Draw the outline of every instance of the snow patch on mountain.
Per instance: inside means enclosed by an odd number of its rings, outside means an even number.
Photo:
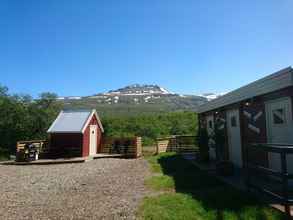
[[[198,96],[206,98],[209,102],[210,101],[216,99],[224,95],[225,94],[227,93],[224,92],[220,93],[205,93]]]

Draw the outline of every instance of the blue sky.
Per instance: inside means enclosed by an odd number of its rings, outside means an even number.
[[[34,1],[2,0],[0,4],[0,84],[8,86],[11,92],[30,94],[34,96],[44,91],[56,92],[60,95],[88,95],[117,88],[134,83],[156,83],[178,93],[195,94],[206,92],[221,92],[233,89],[278,70],[293,64],[293,24],[293,0],[249,0],[245,1],[225,0],[218,1],[210,0],[141,0],[66,0]]]

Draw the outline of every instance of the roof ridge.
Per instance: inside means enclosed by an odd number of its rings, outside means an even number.
[[[66,110],[62,110],[62,112],[66,113],[67,112],[91,112],[95,109],[64,109]]]
[[[243,91],[244,91],[250,88],[254,88],[258,85],[268,81],[273,81],[276,79],[278,79],[286,74],[292,74],[292,70],[293,70],[291,66],[289,66],[266,76],[249,83],[231,91],[220,97],[203,104],[199,106],[199,110],[198,112],[200,113],[223,107],[224,106],[239,102],[240,101],[253,97],[268,93],[268,92],[272,92],[285,87],[293,85],[293,82],[283,81],[282,80],[282,85],[278,85],[275,89],[270,88],[269,91],[256,92],[255,94],[251,95],[249,95],[249,97],[243,95]]]

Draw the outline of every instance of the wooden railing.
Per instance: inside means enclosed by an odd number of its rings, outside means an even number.
[[[288,170],[287,163],[288,155],[293,155],[293,145],[263,143],[259,144],[251,144],[246,147],[246,155],[244,164],[246,173],[246,184],[249,190],[253,188],[266,194],[270,196],[279,202],[284,205],[286,214],[291,217],[290,207],[293,203],[292,185],[290,187],[290,181],[293,181],[293,174],[289,173]],[[274,169],[263,166],[257,164],[257,161],[250,159],[251,151],[261,151],[265,153],[274,153],[280,156],[280,169]],[[260,180],[262,177],[263,181]]]
[[[48,141],[44,140],[32,140],[28,141],[18,141],[16,145],[16,160],[19,161],[29,160],[30,150],[28,149],[31,149],[32,144],[35,151],[36,153],[37,151],[38,156],[42,157],[46,152],[48,144]]]
[[[137,158],[141,156],[142,156],[142,142],[141,137],[120,138],[119,138],[110,137],[108,138],[104,138],[102,143],[101,148],[99,153],[110,154],[121,154],[126,157]]]
[[[158,138],[157,141],[157,146],[156,153],[168,152],[187,153],[193,153],[198,152],[198,136],[182,135],[180,136],[174,136],[162,138]]]
[[[41,149],[42,149],[46,146],[48,145],[48,141],[44,140],[31,140],[29,141],[18,141],[16,145],[16,148],[17,152],[25,148],[26,145],[30,145],[32,144]]]

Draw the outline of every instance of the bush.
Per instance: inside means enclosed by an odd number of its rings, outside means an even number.
[[[4,149],[0,147],[0,162],[1,160],[5,160],[9,159],[9,154],[8,150]]]

